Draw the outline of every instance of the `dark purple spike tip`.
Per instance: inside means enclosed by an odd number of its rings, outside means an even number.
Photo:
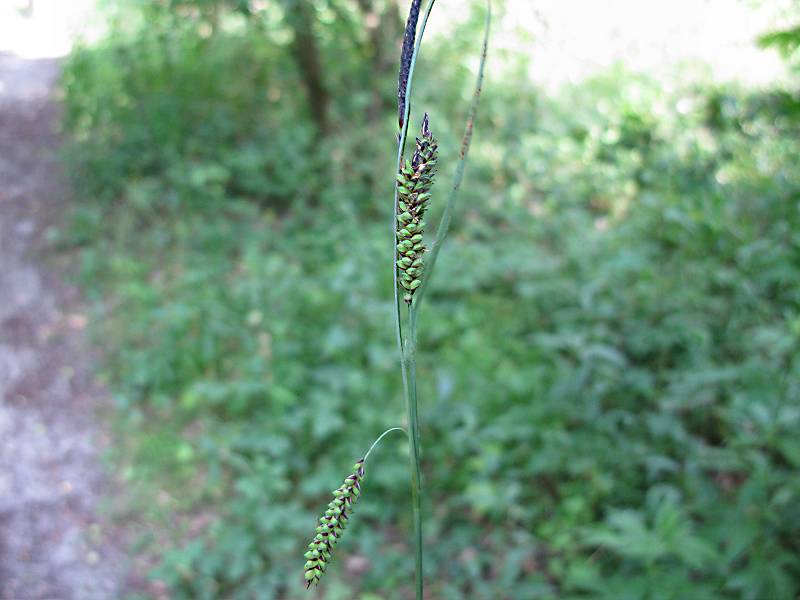
[[[422,136],[425,138],[431,138],[431,132],[429,128],[429,116],[426,111],[423,118],[421,130]]]
[[[412,0],[404,34],[403,43],[400,60],[400,65],[398,85],[398,99],[399,121],[400,127],[402,130],[406,103],[406,91],[416,35],[417,23],[419,15],[421,0]]]

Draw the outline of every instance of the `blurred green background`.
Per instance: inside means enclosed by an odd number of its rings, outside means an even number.
[[[419,357],[425,477],[427,576],[430,599],[788,600],[800,597],[800,117],[797,5],[760,43],[786,59],[788,79],[755,85],[725,84],[711,71],[657,75],[624,63],[547,86],[537,82],[537,29],[498,1],[494,41],[473,149],[454,225],[421,316]],[[104,355],[103,374],[116,399],[117,449],[111,457],[125,493],[117,515],[130,523],[139,573],[150,578],[133,597],[264,599],[396,599],[410,596],[412,580],[407,452],[401,437],[387,439],[372,463],[357,517],[318,591],[303,591],[301,554],[327,496],[378,433],[404,419],[392,318],[389,221],[396,126],[396,63],[406,3],[392,0],[106,0],[107,35],[73,50],[63,75],[64,121],[70,140],[65,158],[75,181],[75,209],[57,242],[76,253],[76,275],[95,308],[94,337]],[[427,109],[441,146],[439,201],[452,172],[479,51],[483,4],[439,2],[418,71],[414,121]]]

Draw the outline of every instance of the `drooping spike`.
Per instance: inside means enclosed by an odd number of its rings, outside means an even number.
[[[359,498],[361,491],[361,482],[364,476],[364,459],[360,459],[353,467],[353,472],[346,477],[342,485],[332,492],[334,498],[329,504],[328,510],[320,517],[313,541],[308,546],[309,550],[303,555],[306,560],[304,571],[304,578],[307,590],[313,584],[318,584],[331,559],[332,551],[341,536],[349,518],[348,513]]]

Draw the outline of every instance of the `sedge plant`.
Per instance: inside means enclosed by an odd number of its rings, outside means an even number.
[[[407,414],[407,428],[393,427],[383,432],[345,478],[343,483],[332,492],[332,499],[318,522],[315,533],[305,552],[304,579],[308,588],[319,583],[331,561],[334,548],[342,535],[361,495],[367,460],[371,452],[384,437],[396,431],[405,433],[408,439],[415,554],[415,598],[422,600],[424,588],[423,575],[422,486],[421,465],[421,432],[418,406],[416,360],[417,336],[417,317],[421,301],[430,281],[439,252],[448,232],[465,168],[482,87],[491,18],[491,0],[487,0],[487,7],[481,56],[474,90],[453,178],[441,218],[429,253],[424,242],[426,230],[425,215],[434,197],[434,186],[438,157],[438,144],[433,134],[428,113],[422,117],[419,134],[410,157],[406,157],[406,143],[409,127],[414,73],[425,29],[436,0],[429,0],[422,10],[422,0],[412,0],[405,29],[401,53],[398,83],[399,128],[397,154],[397,168],[391,214],[392,266],[396,329],[400,368]]]

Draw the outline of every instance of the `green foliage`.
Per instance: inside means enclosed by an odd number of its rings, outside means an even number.
[[[292,85],[283,75],[278,62],[280,58],[258,35],[201,37],[192,26],[156,21],[156,25],[128,39],[122,32],[100,48],[80,50],[73,55],[64,81],[67,97],[66,123],[81,142],[82,152],[74,158],[74,169],[98,174],[89,180],[92,194],[112,198],[124,192],[138,203],[153,202],[175,208],[190,203],[222,202],[231,197],[249,197],[268,203],[286,202],[307,193],[308,181],[314,177],[310,157],[313,128],[302,120],[289,131],[282,124],[299,118],[285,102],[277,111],[268,96]]]
[[[792,56],[800,47],[800,25],[789,29],[771,32],[763,35],[759,37],[759,42],[762,47],[774,47],[780,50],[787,58]]]
[[[428,581],[432,599],[791,599],[800,590],[800,352],[800,141],[800,122],[785,93],[685,87],[668,94],[660,84],[618,71],[547,97],[509,79],[488,81],[461,206],[420,322],[420,406],[424,414]],[[65,73],[66,119],[75,141],[69,155],[84,192],[63,241],[77,250],[80,281],[97,302],[96,339],[106,351],[106,374],[120,406],[120,465],[134,500],[153,524],[142,540],[172,598],[306,598],[295,559],[341,471],[387,423],[401,422],[403,411],[394,345],[386,215],[391,196],[392,108],[373,128],[347,126],[312,145],[313,123],[294,95],[298,75],[287,61],[279,27],[265,31],[246,22],[204,38],[197,27],[151,28],[73,54]],[[407,505],[407,470],[399,437],[387,442],[345,546],[348,551],[320,588],[328,598],[398,598],[411,592]],[[435,115],[450,115],[470,82],[451,45],[428,46],[419,81]],[[439,116],[443,171],[451,165],[460,123]],[[333,113],[356,117],[360,104],[350,95],[334,99]],[[342,53],[337,69],[357,72],[359,55]]]

